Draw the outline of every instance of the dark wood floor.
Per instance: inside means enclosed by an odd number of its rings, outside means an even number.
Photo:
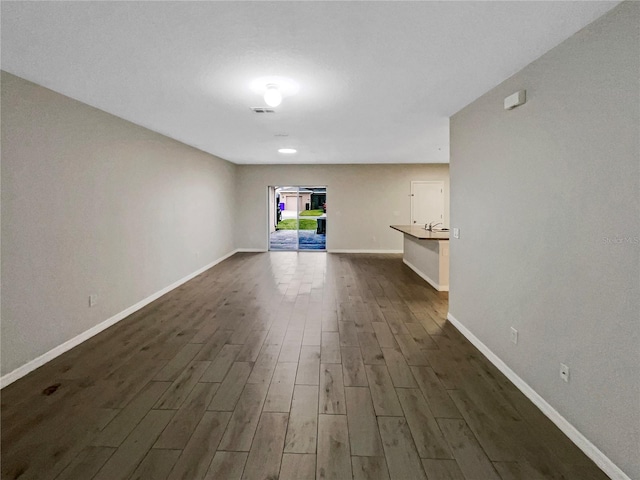
[[[406,267],[398,255],[351,255],[316,253],[238,254],[203,274],[2,391],[2,479],[191,479],[468,479],[603,479],[607,477],[499,372],[446,321],[447,294],[437,293]]]

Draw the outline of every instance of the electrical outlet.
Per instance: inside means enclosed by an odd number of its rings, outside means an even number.
[[[98,296],[97,294],[93,294],[89,296],[89,307],[92,307],[96,305],[98,300]]]
[[[453,228],[453,234],[454,238],[460,239],[460,229],[458,228]]]
[[[569,367],[566,365],[561,363],[560,366],[560,377],[563,381],[568,382],[569,382]]]
[[[517,344],[518,342],[518,332],[515,328],[511,327],[510,332],[510,340],[512,343]]]

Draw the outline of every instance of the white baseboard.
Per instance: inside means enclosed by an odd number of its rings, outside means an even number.
[[[410,268],[417,274],[426,281],[434,288],[438,291],[449,291],[449,285],[441,285],[435,281],[425,274],[410,262],[403,258],[403,263],[407,265]]]
[[[179,280],[149,296],[137,303],[65,342],[10,372],[0,378],[0,389],[3,388],[78,345],[122,320],[160,297],[235,254],[240,250],[233,250],[233,251],[214,261],[204,266]]]
[[[331,253],[363,254],[402,254],[404,250],[378,250],[356,249],[338,249],[316,250],[311,249],[309,250],[299,250],[301,252],[312,252],[316,251]],[[269,250],[265,249],[253,248],[237,248],[234,253],[259,253],[268,252]],[[274,250],[273,253],[282,252],[294,252],[299,251],[297,250]]]
[[[462,324],[449,312],[446,317],[464,336],[526,396],[571,440],[613,480],[632,480],[621,469],[569,422],[531,387],[512,370],[481,341]]]
[[[403,250],[378,250],[356,249],[330,249],[326,251],[329,253],[338,253],[359,254],[363,253],[368,254],[396,254],[403,253]]]

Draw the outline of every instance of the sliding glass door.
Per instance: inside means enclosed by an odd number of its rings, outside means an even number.
[[[312,186],[308,187],[296,185],[297,186],[275,186],[269,187],[269,250],[299,251],[312,250],[326,251],[326,186]]]

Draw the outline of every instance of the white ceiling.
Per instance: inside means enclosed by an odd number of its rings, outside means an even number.
[[[292,163],[447,163],[449,156],[448,117],[610,9],[619,2],[310,2],[1,2],[2,69],[200,149],[239,164]],[[265,104],[251,88],[251,81],[264,76],[284,76],[299,83],[299,94],[286,98],[273,114],[255,114],[248,108]],[[299,153],[292,157],[277,153],[278,147],[297,147]]]

